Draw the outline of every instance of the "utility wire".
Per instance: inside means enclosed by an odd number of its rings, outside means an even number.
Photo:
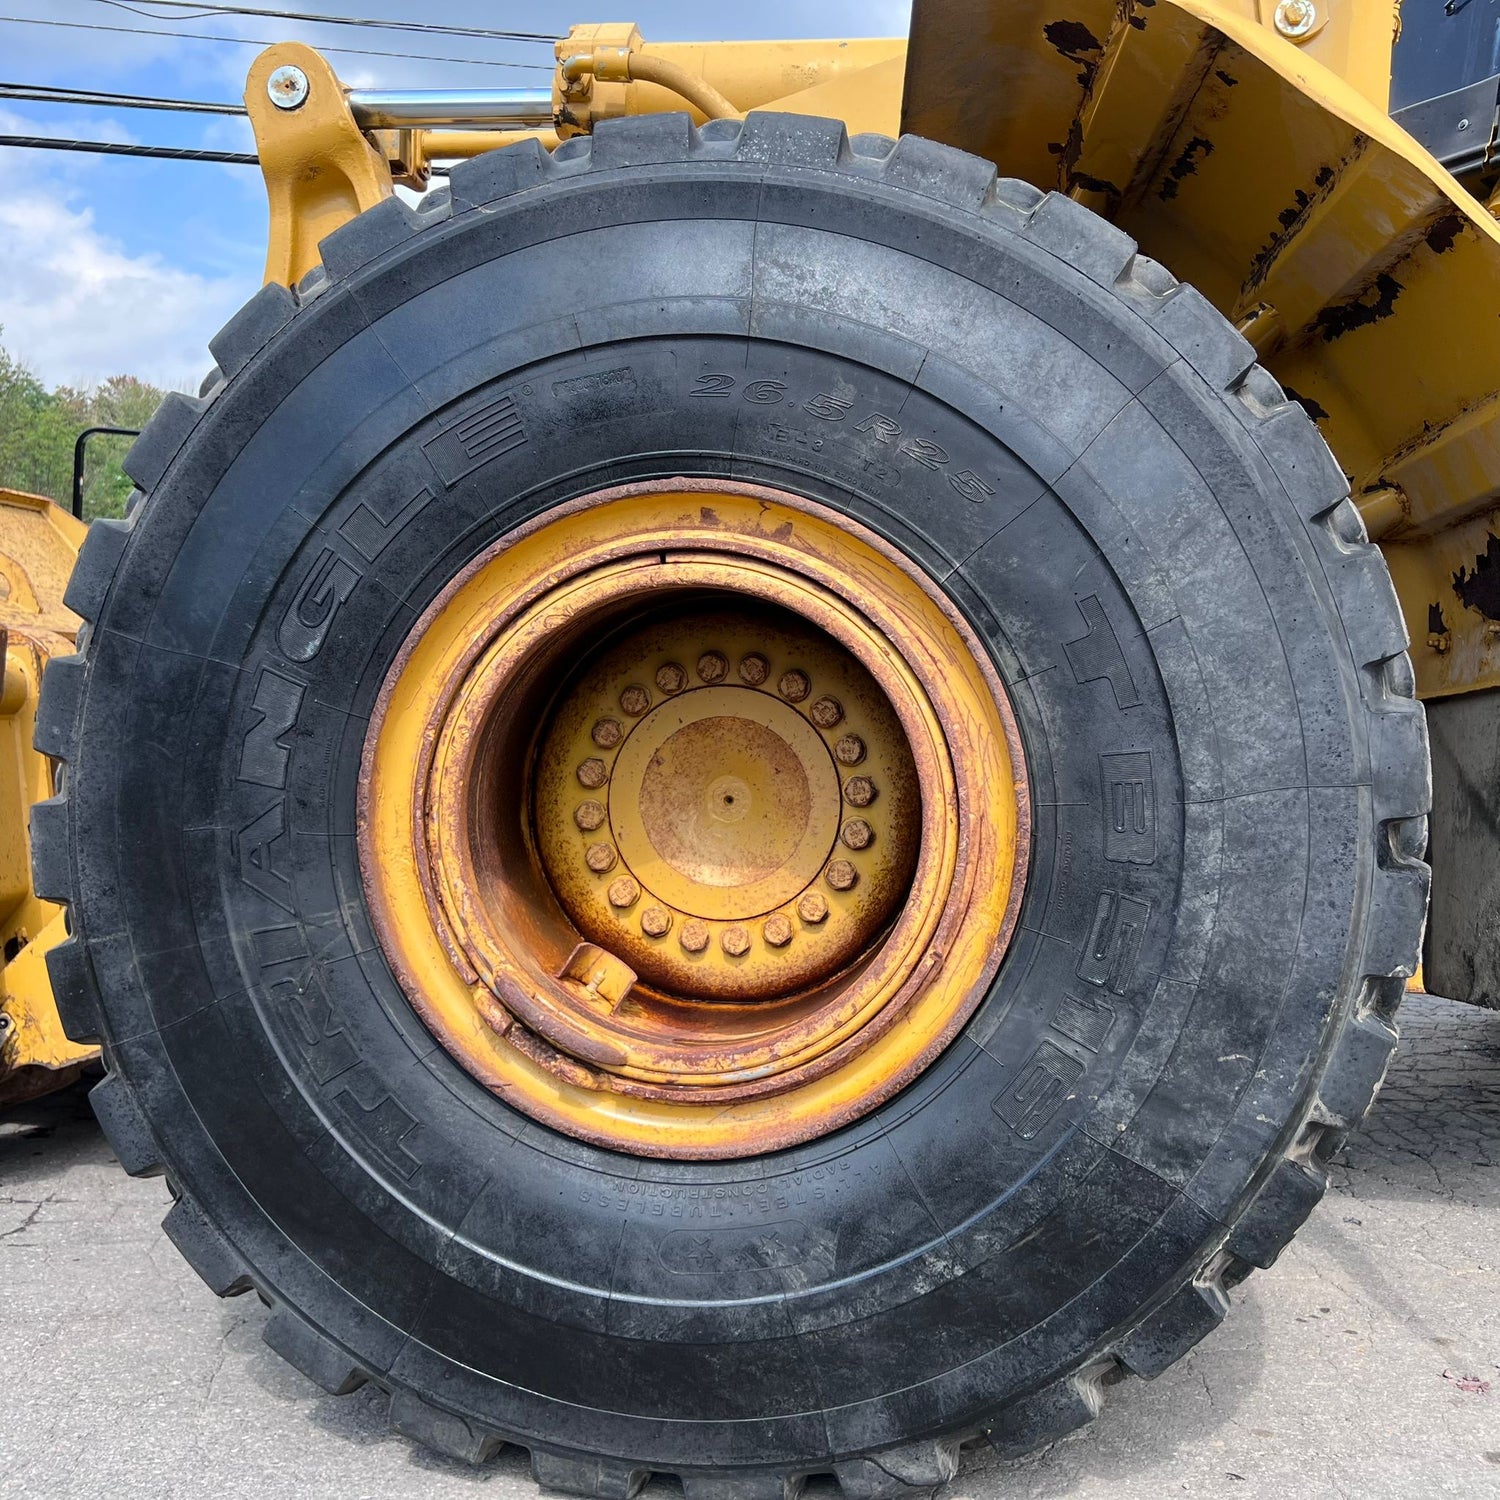
[[[259,166],[259,157],[255,154],[160,146],[15,135],[0,135],[0,147],[86,153],[158,159]],[[450,169],[431,166],[428,173],[435,177],[447,177]]]
[[[248,46],[263,47],[274,44],[271,40],[184,32],[160,29],[61,21],[49,19],[0,16],[0,23],[32,25],[129,35],[141,35]],[[347,56],[389,58],[404,61],[428,61],[491,68],[502,68],[552,72],[552,65],[502,61],[382,50],[321,46],[317,49],[322,52]]]
[[[253,154],[174,147],[16,135],[0,135],[0,147],[6,147],[191,161],[252,165],[258,165],[259,158]]]
[[[228,4],[206,4],[201,0],[147,0],[153,6],[189,11],[192,18],[240,15],[319,24],[360,27],[418,33],[550,44],[561,39],[560,35],[481,28],[458,27],[428,22],[328,15]],[[94,0],[145,18],[157,20],[167,19],[150,10],[140,9],[124,0]]]
[[[237,116],[246,115],[245,107],[236,104],[191,101],[41,85],[0,82],[0,99],[8,99],[76,105],[159,110]]]

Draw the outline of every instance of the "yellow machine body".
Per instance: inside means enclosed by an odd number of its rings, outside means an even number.
[[[53,794],[53,766],[32,744],[39,689],[45,665],[53,655],[72,653],[80,620],[63,604],[63,594],[86,528],[44,497],[0,489],[0,630],[3,634],[3,685],[0,689],[0,954],[0,1106],[17,1103],[70,1081],[98,1051],[72,1042],[65,1036],[53,999],[45,962],[46,951],[65,937],[63,909],[36,897],[31,887],[28,815],[31,804]]]

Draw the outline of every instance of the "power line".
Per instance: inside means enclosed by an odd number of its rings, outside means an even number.
[[[76,105],[158,110],[240,116],[247,114],[244,106],[225,103],[191,101],[72,88],[0,82],[0,99],[8,99]]]
[[[205,3],[201,0],[147,0],[152,6],[190,11],[193,18],[238,15],[320,24],[370,28],[419,33],[550,44],[562,38],[558,35],[482,28],[456,27],[438,23],[404,20],[388,20],[297,12],[270,8]],[[125,0],[94,0],[148,19],[167,19],[150,10],[141,9]]]
[[[250,165],[258,165],[259,159],[253,154],[174,147],[16,135],[0,135],[0,147],[9,147],[174,160]]]
[[[254,154],[174,147],[16,135],[0,135],[0,147],[7,147],[172,160],[259,166],[259,157]],[[429,174],[435,177],[449,176],[449,168],[429,167]]]
[[[184,32],[168,30],[8,16],[0,16],[0,23],[23,24],[118,34],[163,37],[179,40],[215,42],[233,45],[263,47],[274,44],[273,40]],[[402,52],[385,50],[320,46],[318,51],[338,55],[397,59],[401,61],[425,61],[492,68],[505,68],[552,72],[550,65]]]

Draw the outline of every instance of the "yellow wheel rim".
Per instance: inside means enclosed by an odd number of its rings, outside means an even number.
[[[542,1123],[595,1143],[643,1155],[714,1159],[755,1154],[812,1138],[858,1118],[916,1076],[956,1034],[986,991],[1016,922],[1030,819],[1019,737],[1002,686],[964,622],[907,561],[847,519],[783,492],[676,480],[583,497],[489,549],[448,586],[412,631],[384,683],[366,740],[360,783],[361,868],[380,944],[411,1002],[448,1051],[489,1089]]]

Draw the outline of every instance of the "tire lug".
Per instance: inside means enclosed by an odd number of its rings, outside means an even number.
[[[825,877],[830,887],[837,891],[843,892],[852,889],[858,881],[858,873],[852,863],[844,859],[836,859],[829,864],[825,872]]]
[[[578,780],[586,789],[597,790],[607,782],[609,773],[604,761],[596,757],[592,757],[579,764],[576,774]]]
[[[616,864],[618,856],[612,844],[602,841],[591,844],[586,851],[585,858],[588,868],[597,874],[604,874]]]

